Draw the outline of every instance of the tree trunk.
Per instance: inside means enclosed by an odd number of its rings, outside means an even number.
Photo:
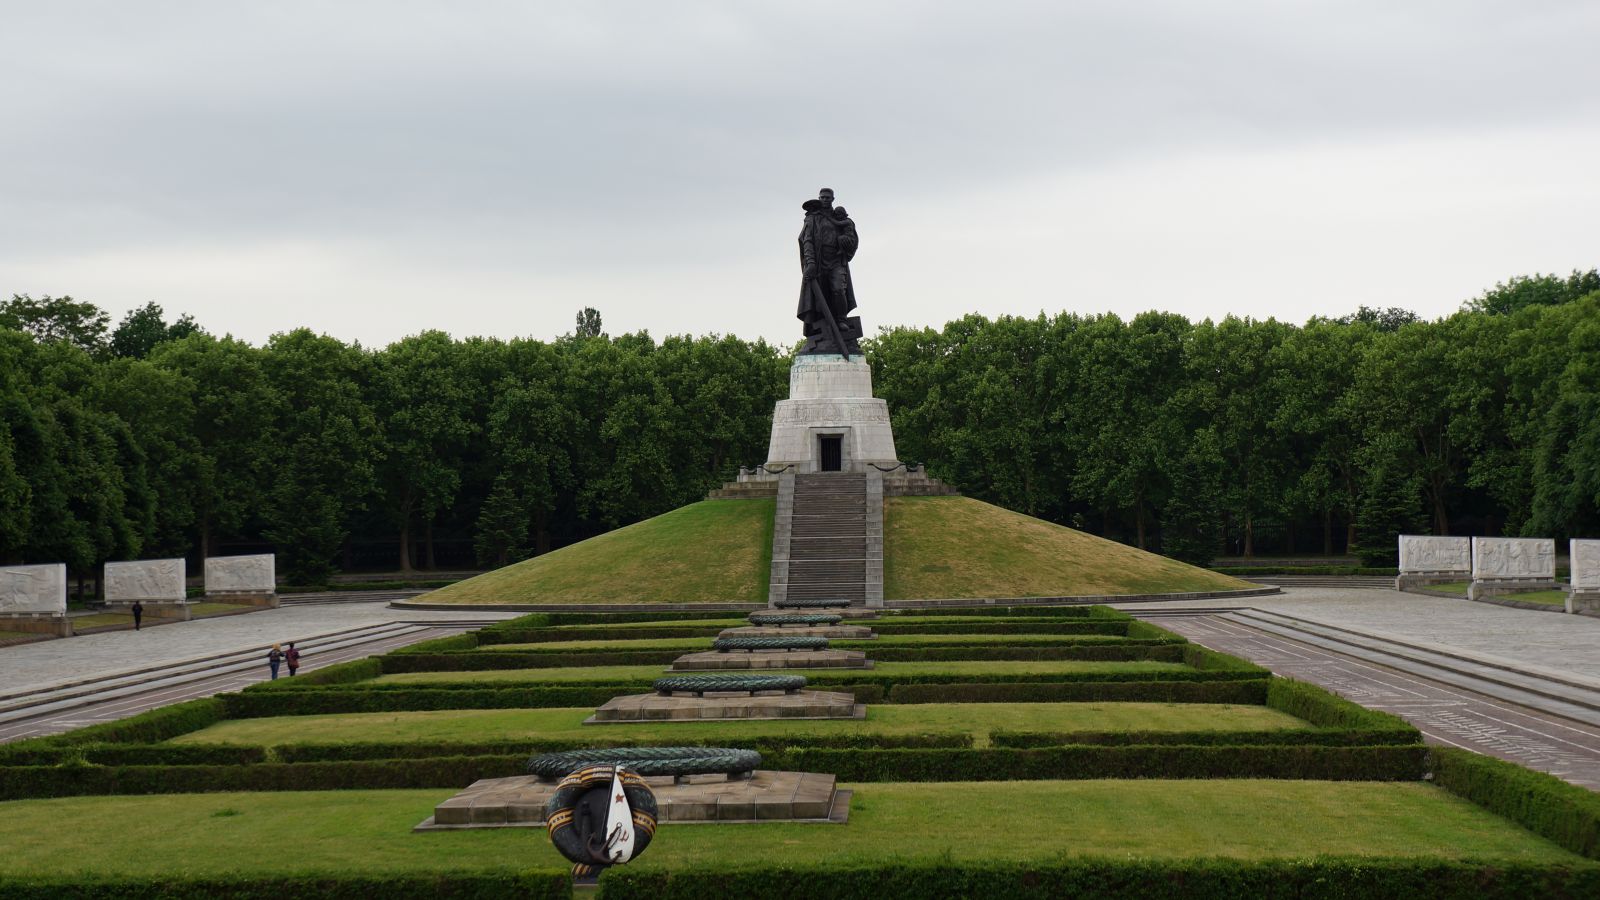
[[[1324,510],[1323,523],[1323,556],[1333,556],[1333,540],[1332,511],[1331,507]]]
[[[1253,515],[1247,512],[1244,519],[1243,544],[1242,556],[1247,559],[1253,558],[1254,554],[1253,543]]]
[[[405,517],[399,535],[399,567],[401,572],[408,573],[413,571],[411,559],[411,525],[409,516]]]
[[[1137,545],[1139,549],[1146,550],[1146,525],[1144,504],[1141,501],[1136,504],[1136,519]]]
[[[425,567],[430,570],[437,570],[435,543],[434,538],[433,516],[429,516],[424,522],[425,534]]]
[[[200,519],[199,542],[199,546],[201,566],[203,567],[205,559],[210,557],[211,538],[209,516],[208,514],[203,514]]]
[[[535,515],[535,534],[534,551],[535,555],[541,555],[550,552],[550,534],[548,528],[548,512],[541,510]]]
[[[1357,538],[1356,527],[1353,516],[1347,521],[1345,552],[1347,555],[1351,553],[1351,549],[1355,546]]]
[[[1293,522],[1285,522],[1285,553],[1290,556],[1295,555],[1295,528]]]
[[[1433,491],[1434,520],[1435,534],[1443,536],[1450,534],[1448,516],[1444,505],[1442,489]]]

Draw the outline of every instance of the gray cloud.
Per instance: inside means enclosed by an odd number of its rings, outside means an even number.
[[[603,309],[610,331],[727,332],[790,341],[798,202],[826,182],[861,221],[863,313],[874,324],[935,324],[964,312],[1173,308],[1192,315],[1341,313],[1362,302],[1400,303],[1434,315],[1512,273],[1594,266],[1592,231],[1574,210],[1595,196],[1597,36],[1600,8],[1588,3],[1158,3],[1087,8],[1076,4],[244,3],[0,4],[0,116],[14,126],[0,151],[0,292],[70,293],[118,312],[151,299],[253,340],[301,323],[374,344],[431,326],[466,333],[557,335],[585,303]]]

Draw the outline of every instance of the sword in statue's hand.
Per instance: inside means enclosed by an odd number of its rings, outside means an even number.
[[[827,327],[841,355],[848,361],[849,355],[848,347],[843,338],[838,324],[832,312],[831,307],[822,293],[820,286],[815,277],[808,277],[806,281],[816,306],[821,310]]]

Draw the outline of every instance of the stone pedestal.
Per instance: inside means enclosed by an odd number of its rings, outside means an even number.
[[[815,650],[733,652],[707,651],[692,653],[680,657],[673,663],[672,671],[723,671],[824,668],[871,668],[871,663],[861,651],[825,649]]]
[[[715,822],[721,824],[782,821],[824,823],[846,823],[851,791],[836,791],[834,775],[758,770],[746,778],[730,780],[725,776],[646,777],[658,803],[658,822],[665,824]],[[414,831],[506,827],[542,827],[545,823],[545,807],[558,786],[530,775],[480,780],[436,807],[434,815],[417,826]]]
[[[886,468],[898,465],[886,401],[872,397],[871,370],[862,356],[800,355],[791,366],[789,399],[776,403],[766,463],[767,470],[790,468],[801,475],[823,471],[823,439],[838,438],[841,456],[839,471],[864,472],[871,463]]]
[[[781,719],[830,719],[865,718],[865,707],[855,702],[854,695],[848,693],[803,690],[792,693],[774,692],[707,692],[702,695],[650,693],[617,697],[598,708],[593,716],[585,721],[586,725],[638,723],[692,722],[733,719],[754,720]]]
[[[141,604],[145,617],[185,621],[192,617],[186,590],[186,564],[183,558],[170,559],[117,562],[107,562],[104,567],[104,596],[106,605],[115,608],[129,608],[136,602]]]

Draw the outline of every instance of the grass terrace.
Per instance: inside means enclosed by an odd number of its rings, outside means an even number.
[[[853,793],[848,824],[665,825],[644,857],[602,880],[601,898],[805,895],[892,898],[993,892],[1143,897],[1168,885],[1188,896],[1257,897],[1297,884],[1408,897],[1450,882],[1460,897],[1593,896],[1600,882],[1600,797],[1543,775],[1458,750],[1429,749],[1406,723],[1213,651],[1104,607],[1018,608],[887,615],[869,622],[882,636],[850,645],[884,657],[869,671],[806,671],[812,688],[851,691],[868,706],[865,719],[581,724],[601,702],[647,689],[677,653],[706,647],[712,634],[743,619],[675,614],[618,618],[537,614],[395,652],[55,736],[0,746],[0,892],[36,898],[76,892],[92,880],[114,896],[293,892],[274,879],[304,876],[299,891],[354,896],[566,896],[517,879],[567,868],[539,830],[513,828],[411,833],[436,805],[478,779],[521,774],[531,751],[634,744],[697,744],[758,748],[769,768],[833,774]],[[1118,653],[1128,658],[991,658],[996,654]],[[1063,866],[1089,866],[1079,881],[1055,883]]]

